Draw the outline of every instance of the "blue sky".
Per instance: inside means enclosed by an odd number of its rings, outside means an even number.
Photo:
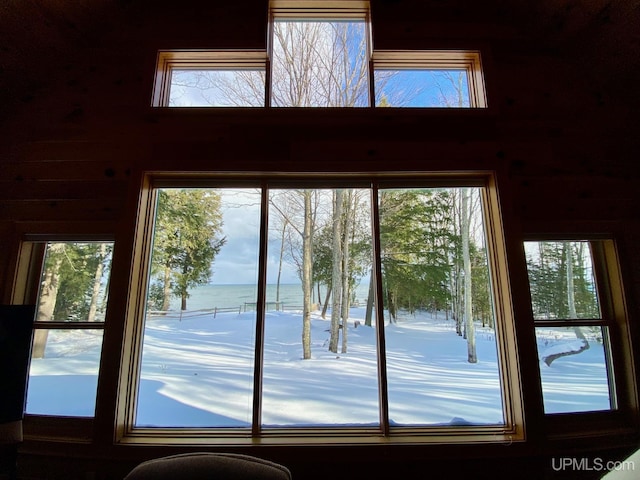
[[[227,240],[214,262],[211,283],[218,284],[251,284],[257,281],[258,256],[259,250],[260,206],[260,195],[257,189],[221,189],[222,196],[223,234]],[[268,262],[267,274],[269,283],[276,283],[280,240],[279,234],[271,230],[269,235]],[[283,264],[281,283],[300,283],[294,266],[287,264]]]

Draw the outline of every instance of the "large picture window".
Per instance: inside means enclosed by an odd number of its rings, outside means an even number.
[[[510,305],[501,288],[504,274],[500,224],[491,177],[479,176],[475,178],[425,179],[330,179],[317,186],[307,180],[262,179],[258,181],[175,180],[150,177],[147,195],[149,234],[139,239],[149,253],[144,293],[136,308],[141,314],[138,375],[129,381],[133,406],[127,436],[185,428],[206,429],[210,435],[265,435],[283,431],[302,433],[311,429],[343,433],[361,430],[369,435],[436,434],[444,429],[448,435],[487,434],[486,440],[502,436],[518,439],[521,414],[517,402],[517,372],[506,359],[516,354],[511,332]]]

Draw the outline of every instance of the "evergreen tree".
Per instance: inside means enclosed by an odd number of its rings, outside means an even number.
[[[331,295],[332,285],[332,270],[333,266],[332,259],[333,255],[332,250],[332,230],[330,225],[324,225],[314,237],[313,254],[313,281],[316,285],[325,287],[326,294],[324,300],[321,314],[322,318],[326,318],[326,313]],[[318,297],[320,301],[320,289],[318,289]]]
[[[217,192],[206,189],[163,189],[158,191],[157,210],[152,268],[163,287],[163,311],[168,309],[170,295],[178,296],[181,300],[181,310],[186,310],[190,287],[206,283],[210,278],[212,273],[211,268],[216,255],[227,240],[220,236],[222,225],[222,217],[220,209],[220,197]]]
[[[475,244],[470,245],[472,284],[472,299],[473,309],[476,319],[480,319],[483,327],[487,327],[494,328],[494,326],[490,288],[490,278],[485,249],[477,247]]]
[[[386,303],[392,322],[396,319],[398,308],[413,312],[418,309],[429,309],[435,311],[446,308],[451,298],[450,287],[450,261],[451,251],[455,244],[455,236],[452,232],[449,204],[449,194],[448,190],[425,189],[389,190],[380,192],[380,221],[383,277]]]
[[[67,243],[62,245],[63,256],[59,268],[60,283],[53,316],[56,321],[94,321],[100,289],[100,283],[104,274],[105,260],[110,260],[111,247],[103,243]],[[55,258],[51,258],[52,263],[56,262]]]
[[[527,265],[533,312],[536,319],[557,319],[596,318],[600,316],[595,280],[593,276],[590,254],[587,242],[553,242],[541,241],[529,243],[527,250]]]
[[[38,302],[37,321],[95,321],[97,314],[103,312],[106,304],[106,287],[103,283],[103,278],[110,266],[112,247],[109,243],[51,243],[47,247]],[[33,358],[43,358],[48,337],[48,329],[38,329],[34,336]]]
[[[527,247],[527,264],[533,313],[535,319],[546,319],[567,320],[567,327],[572,329],[579,341],[578,346],[567,344],[566,349],[545,356],[541,359],[549,366],[557,359],[566,356],[578,354],[590,348],[589,340],[585,334],[586,328],[576,325],[575,320],[583,318],[598,318],[600,314],[588,243],[580,242],[560,241],[562,242],[532,242]],[[600,329],[597,329],[596,334],[601,335]]]

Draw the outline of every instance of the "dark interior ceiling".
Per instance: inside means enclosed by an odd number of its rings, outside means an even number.
[[[618,95],[635,108],[639,105],[638,85],[640,65],[640,0],[485,0],[481,2],[460,0],[373,0],[375,16],[375,5],[396,13],[399,23],[412,20],[401,19],[401,13],[409,7],[414,18],[427,18],[445,23],[494,25],[497,30],[507,28],[515,32],[522,41],[517,48],[525,48],[530,53],[547,51],[570,62],[580,62],[610,95]],[[152,43],[154,23],[160,16],[168,14],[177,21],[188,21],[190,11],[197,11],[199,4],[206,4],[205,8],[260,8],[266,6],[266,0],[252,0],[241,2],[208,2],[188,1],[177,6],[174,2],[148,2],[129,0],[110,1],[106,0],[3,0],[0,4],[0,111],[0,120],[10,117],[12,111],[36,97],[77,57],[79,51],[89,49],[103,50],[117,44],[119,49],[127,45],[127,38],[140,39],[140,32],[147,34]]]

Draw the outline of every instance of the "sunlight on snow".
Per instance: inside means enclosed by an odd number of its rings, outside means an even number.
[[[140,426],[249,427],[251,420],[254,357],[255,313],[229,313],[179,319],[175,316],[153,317],[147,324],[142,362],[137,422]],[[379,423],[376,342],[375,328],[364,326],[364,308],[353,308],[349,324],[349,353],[332,353],[327,350],[329,321],[314,315],[312,329],[313,359],[302,360],[300,312],[269,312],[266,320],[263,392],[263,424],[268,426],[341,425],[369,425]],[[466,341],[457,335],[452,321],[420,313],[385,327],[387,348],[390,418],[393,425],[500,424],[503,419],[495,336],[477,327],[478,364],[466,362]],[[89,335],[84,344],[73,338],[73,350],[56,341],[51,355],[31,361],[27,411],[31,413],[93,416],[100,344]],[[602,345],[595,345],[579,355],[558,359],[549,367],[541,367],[546,412],[559,411],[608,409],[608,389],[605,380]]]

